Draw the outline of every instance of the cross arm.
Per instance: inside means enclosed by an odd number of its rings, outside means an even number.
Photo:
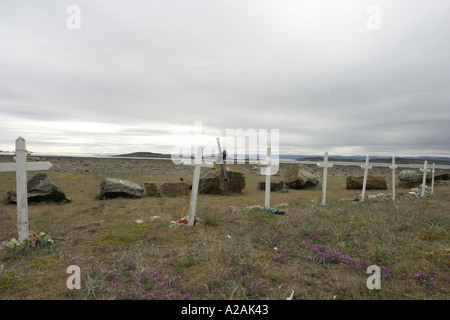
[[[5,172],[16,171],[16,163],[1,163],[0,166],[0,172]]]

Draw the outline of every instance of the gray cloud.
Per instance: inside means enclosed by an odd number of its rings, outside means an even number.
[[[11,149],[16,136],[22,135],[41,151],[66,151],[70,149],[99,152],[104,148],[118,152],[167,150],[171,143],[167,138],[179,126],[192,127],[195,120],[201,120],[205,128],[227,129],[280,129],[280,152],[285,153],[322,153],[327,150],[349,154],[367,153],[409,155],[449,155],[450,83],[449,2],[445,0],[419,1],[352,1],[348,0],[308,1],[205,1],[135,1],[131,4],[125,1],[76,1],[81,11],[81,30],[66,29],[67,9],[72,1],[3,1],[0,5],[0,80],[0,149]],[[366,26],[368,5],[377,5],[381,10],[381,30],[370,31]]]

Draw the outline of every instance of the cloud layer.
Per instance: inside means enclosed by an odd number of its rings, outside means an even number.
[[[447,0],[415,1],[345,1],[206,0],[136,1],[75,1],[80,10],[80,30],[67,29],[66,22],[71,15],[65,11],[74,1],[1,1],[0,10],[0,150],[11,150],[15,139],[20,135],[27,139],[30,150],[46,152],[122,153],[136,151],[167,152],[178,140],[172,134],[180,128],[192,128],[195,121],[202,121],[204,128],[213,128],[223,132],[227,129],[280,129],[280,153],[301,154],[320,154],[327,150],[332,154],[417,155],[449,155],[450,87],[450,20],[450,4]],[[367,11],[372,4],[380,9],[380,29],[370,30],[366,23],[373,15]]]

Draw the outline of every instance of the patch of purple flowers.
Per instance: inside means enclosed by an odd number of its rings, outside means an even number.
[[[366,265],[365,263],[347,256],[340,251],[334,251],[328,248],[323,244],[314,244],[310,246],[310,251],[315,254],[317,258],[325,263],[341,263],[348,264],[357,269],[360,269]]]

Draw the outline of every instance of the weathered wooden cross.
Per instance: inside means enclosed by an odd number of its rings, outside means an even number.
[[[423,180],[421,193],[421,197],[424,197],[425,193],[426,181],[427,172],[431,172],[430,168],[429,170],[428,167],[428,163],[426,160],[424,163],[424,168],[418,169],[423,172]]]
[[[271,189],[270,183],[271,185],[270,178],[272,173],[271,148],[272,147],[268,147],[267,150],[266,160],[262,162],[262,161],[257,162],[259,163],[257,164],[264,167],[261,170],[261,174],[266,176],[265,177],[265,205],[264,205],[266,209],[270,208],[270,187]]]
[[[391,164],[390,168],[392,171],[392,200],[395,201],[395,171],[398,166],[395,163],[395,156],[392,156],[392,166]]]
[[[0,163],[0,172],[5,172],[16,171],[16,181],[18,225],[18,233],[20,242],[26,238],[28,234],[28,209],[27,186],[27,171],[38,171],[51,169],[52,165],[50,162],[27,162],[27,155],[25,139],[20,137],[15,141],[16,153],[16,163]]]
[[[333,165],[332,163],[328,163],[328,152],[325,152],[324,157],[324,161],[320,163],[316,164],[318,165],[316,166],[323,167],[323,173],[322,192],[322,200],[321,205],[324,206],[326,202],[326,196],[327,176],[327,169],[333,167]]]
[[[435,168],[435,163],[433,163],[432,170],[432,174],[431,189],[431,195],[433,195],[434,191],[434,184]]]
[[[196,214],[196,206],[198,191],[201,167],[213,167],[213,164],[203,163],[203,147],[199,146],[196,153],[193,164],[192,165],[191,161],[186,162],[182,161],[183,165],[191,165],[195,166],[192,185],[190,205],[188,217],[188,226],[194,226]]]
[[[362,191],[361,202],[363,202],[365,198],[365,194],[367,182],[368,170],[373,168],[373,167],[369,165],[369,155],[367,155],[365,165],[361,165],[361,169],[362,167],[364,170],[364,175]]]

